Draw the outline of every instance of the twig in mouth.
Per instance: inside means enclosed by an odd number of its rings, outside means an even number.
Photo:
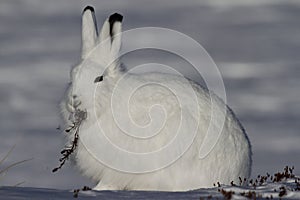
[[[68,133],[70,132],[74,132],[74,138],[70,146],[65,147],[60,153],[62,154],[62,157],[59,159],[60,165],[52,170],[53,173],[57,171],[62,168],[62,167],[69,158],[71,155],[76,149],[78,145],[79,133],[79,129],[81,124],[87,117],[87,112],[76,108],[74,116],[75,120],[70,128],[69,128],[64,131]]]

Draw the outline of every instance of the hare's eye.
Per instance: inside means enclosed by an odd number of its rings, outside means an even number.
[[[98,76],[100,77],[96,77],[96,80],[95,78],[94,83],[100,82],[103,81],[103,76]]]

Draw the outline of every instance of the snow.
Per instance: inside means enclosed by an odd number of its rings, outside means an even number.
[[[248,196],[251,199],[264,199],[268,198],[279,199],[281,197],[285,199],[300,199],[300,188],[296,191],[297,185],[296,187],[295,179],[285,179],[285,180],[277,183],[269,182],[255,188],[248,186],[223,186],[206,189],[202,189],[184,192],[169,192],[147,191],[94,191],[90,190],[86,191],[81,191],[74,197],[74,191],[57,189],[38,188],[26,187],[0,187],[0,199],[10,200],[29,199],[35,200],[36,199],[75,199],[75,197],[81,199],[101,199],[105,200],[114,199],[158,199],[169,200],[182,199],[247,199]],[[282,190],[286,190],[286,193],[279,194]],[[231,196],[229,192],[233,192]]]
[[[0,111],[1,138],[0,143],[0,159],[16,143],[16,147],[4,164],[4,167],[14,162],[26,159],[33,158],[33,160],[13,168],[0,178],[0,185],[14,185],[25,180],[22,186],[70,189],[86,185],[93,186],[93,183],[79,175],[72,167],[66,166],[55,175],[50,171],[58,165],[59,152],[63,145],[62,134],[55,128],[59,125],[58,110],[58,103],[65,89],[68,79],[70,67],[79,59],[80,43],[80,13],[86,4],[94,4],[99,24],[110,14],[119,10],[124,16],[124,29],[146,26],[160,26],[177,30],[187,34],[201,43],[216,62],[223,76],[227,92],[228,102],[242,122],[251,140],[254,152],[253,175],[267,172],[272,173],[286,165],[296,165],[295,173],[300,175],[299,143],[300,95],[299,91],[300,81],[299,55],[300,45],[300,28],[299,24],[300,10],[299,1],[278,1],[264,0],[262,4],[258,1],[217,1],[208,1],[200,2],[175,0],[153,1],[148,4],[138,0],[97,1],[63,0],[44,1],[32,0],[12,0],[1,2],[0,13]],[[159,56],[156,51],[133,52],[123,59],[127,65],[155,61],[159,63],[173,65],[178,68],[184,61],[172,55]],[[193,71],[184,70],[186,75],[195,79],[200,77],[193,77]],[[28,191],[27,188],[19,188],[16,192]],[[13,188],[2,188],[2,190],[13,192]]]

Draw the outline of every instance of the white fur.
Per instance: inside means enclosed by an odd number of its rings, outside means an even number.
[[[199,159],[199,150],[210,122],[211,100],[208,91],[200,86],[179,76],[169,74],[155,73],[140,75],[127,74],[120,90],[127,91],[132,85],[141,84],[148,81],[171,85],[185,98],[183,107],[187,108],[189,117],[180,119],[180,107],[172,94],[165,89],[156,85],[150,85],[138,91],[130,102],[130,114],[133,120],[142,125],[149,123],[148,109],[153,105],[158,103],[163,106],[167,115],[166,124],[155,139],[137,141],[123,133],[114,122],[110,107],[112,92],[117,82],[126,72],[122,72],[118,61],[114,62],[108,69],[104,70],[105,66],[111,61],[116,58],[121,45],[120,36],[118,39],[110,38],[108,21],[106,20],[98,38],[94,38],[97,34],[93,13],[88,9],[83,15],[82,48],[82,60],[80,64],[73,68],[71,75],[71,83],[61,104],[62,112],[66,127],[72,123],[74,111],[74,103],[81,102],[80,108],[87,110],[88,117],[79,131],[79,136],[88,131],[92,138],[98,134],[96,123],[90,117],[94,109],[94,99],[97,117],[101,120],[108,138],[120,147],[133,152],[149,151],[166,144],[172,137],[172,131],[179,125],[179,120],[189,123],[198,120],[199,125],[196,136],[190,148],[173,164],[157,171],[139,174],[121,172],[110,168],[95,159],[80,141],[74,159],[77,166],[84,175],[92,179],[98,183],[95,189],[102,190],[110,189],[151,190],[180,191],[195,189],[202,187],[212,187],[217,182],[228,184],[232,181],[238,183],[240,178],[249,178],[252,164],[250,143],[243,128],[231,110],[226,105],[226,116],[223,131],[217,143],[208,156],[203,159]],[[199,118],[197,119],[194,108],[189,107],[191,101],[185,89],[192,86],[195,92],[199,103]],[[113,34],[121,33],[121,22],[116,22],[113,28]],[[221,108],[224,104],[217,96],[213,95],[212,101]],[[93,47],[107,39],[111,40],[106,45],[102,45],[100,49],[92,51]],[[95,77],[104,74],[104,80],[99,83],[94,83]],[[123,105],[121,92],[115,94],[120,101],[119,107]],[[110,155],[115,159],[125,159],[114,155]],[[91,96],[96,88],[95,99]],[[190,130],[186,129],[186,134],[191,134]],[[74,135],[69,135],[69,143]],[[161,162],[158,158],[157,165]],[[177,150],[181,148],[180,143]]]

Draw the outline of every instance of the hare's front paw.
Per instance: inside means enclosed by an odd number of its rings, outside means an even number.
[[[76,99],[76,97],[75,96],[71,106],[73,110],[70,114],[69,117],[69,122],[70,122],[69,126],[66,130],[66,132],[70,132],[72,129],[77,128],[79,127],[82,122],[83,121],[87,119],[87,113],[86,109],[84,109],[80,108],[81,102],[80,100]]]
[[[75,113],[76,110],[79,109],[80,105],[81,105],[81,101],[78,99],[77,95],[73,95],[69,97],[67,103],[67,107],[69,112],[74,113]]]
[[[79,99],[77,95],[72,95],[72,97],[69,101],[69,102],[72,106],[74,110],[80,109],[79,108],[82,103]]]
[[[81,107],[82,103],[79,99],[77,95],[71,95],[73,96],[69,96],[69,98],[67,102],[67,106],[69,113],[70,111],[69,119],[70,121],[75,122],[79,115],[82,115],[80,111],[84,111],[83,110]],[[81,117],[82,119],[82,116]]]

